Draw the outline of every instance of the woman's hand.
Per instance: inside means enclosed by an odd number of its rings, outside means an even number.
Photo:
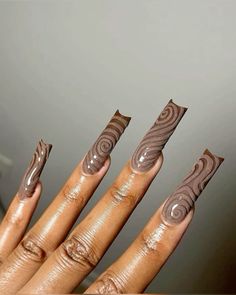
[[[110,165],[110,153],[129,123],[130,118],[122,115],[117,111],[92,147],[81,162],[77,166],[58,194],[33,227],[23,236],[40,196],[41,186],[39,180],[40,174],[51,150],[51,146],[40,141],[29,167],[26,172],[19,189],[10,206],[0,226],[0,258],[2,264],[0,268],[0,293],[69,293],[87,276],[97,264],[120,231],[137,205],[139,203],[162,166],[163,160],[162,150],[183,116],[187,109],[176,105],[171,99],[141,142],[114,182],[100,200],[78,226],[67,236],[78,216],[105,175]],[[106,270],[89,288],[85,293],[138,293],[143,292],[176,247],[191,220],[193,215],[194,203],[223,160],[206,150],[195,164],[192,170],[176,190],[157,211],[137,238],[119,259]]]

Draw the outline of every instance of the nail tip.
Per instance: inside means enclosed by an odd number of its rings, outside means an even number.
[[[127,121],[128,125],[129,123],[132,118],[133,117],[127,116],[125,115],[120,112],[118,108],[115,113],[115,115],[116,115],[122,118]]]
[[[38,145],[42,144],[48,152],[48,156],[53,146],[52,144],[48,143],[47,143],[42,139],[41,139],[38,144]]]
[[[207,148],[206,148],[203,153],[205,155],[207,155],[211,157],[216,158],[219,160],[220,164],[224,161],[224,158],[213,153]]]
[[[183,109],[185,113],[188,109],[188,107],[184,106],[182,106],[176,103],[176,101],[175,103],[173,99],[170,99],[168,103],[172,103],[173,104],[177,107]]]

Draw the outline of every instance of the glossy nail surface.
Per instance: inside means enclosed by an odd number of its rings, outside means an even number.
[[[20,199],[28,198],[31,197],[39,180],[41,173],[48,158],[52,147],[52,146],[53,145],[44,143],[42,139],[41,139],[38,144],[35,151],[32,159],[28,167],[20,185],[20,187],[18,191],[18,195]]]
[[[176,105],[172,100],[170,100],[153,125],[143,139],[136,150],[132,157],[131,161],[131,165],[134,170],[141,172],[145,172],[149,170],[153,167],[157,160],[162,150],[182,118],[187,109],[187,108]]]
[[[224,159],[213,154],[209,150],[205,150],[203,154],[195,164],[192,170],[188,175],[183,181],[182,183],[176,190],[168,199],[164,205],[162,214],[165,220],[169,223],[173,224],[177,224],[183,221],[189,212],[193,207],[195,202],[209,181],[215,173],[223,161]]]
[[[120,137],[128,125],[131,118],[123,115],[117,110],[116,112],[93,146],[92,147],[87,154],[83,162],[83,169],[86,174],[92,175],[99,171],[102,167],[115,146]]]

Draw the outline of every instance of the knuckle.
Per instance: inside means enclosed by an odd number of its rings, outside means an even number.
[[[41,263],[45,261],[47,256],[46,252],[39,244],[38,240],[30,236],[26,238],[20,243],[20,248],[18,249],[20,252],[20,256],[21,260],[22,258],[26,260],[32,260],[32,261]],[[19,256],[19,251],[18,254]]]
[[[72,186],[66,184],[62,190],[62,195],[63,193],[64,199],[65,199],[70,202],[76,202],[78,201],[83,204],[84,202],[84,198],[82,193],[81,195],[81,185],[78,181],[78,183],[76,183]]]
[[[153,253],[155,256],[158,255],[164,251],[164,252],[168,251],[168,243],[164,242],[167,240],[163,238],[163,237],[165,230],[165,228],[161,226],[156,229],[156,230],[152,232],[148,232],[144,231],[145,232],[141,233],[141,241],[142,249],[143,253]]]
[[[64,242],[60,248],[59,258],[63,265],[66,267],[73,265],[76,268],[84,270],[88,270],[94,268],[98,262],[98,259],[93,248],[93,246],[87,244],[82,238],[74,236],[72,236],[72,237]]]
[[[6,221],[9,225],[13,225],[17,227],[20,227],[24,218],[22,214],[23,213],[19,214],[20,213],[16,214],[16,212],[12,213],[13,212],[8,212],[10,213],[6,215]]]
[[[111,195],[112,198],[115,203],[123,203],[133,207],[134,206],[137,204],[138,200],[137,201],[137,196],[134,195],[129,187],[124,183],[124,184],[120,186],[115,184],[113,184],[110,191]]]
[[[122,294],[126,293],[121,283],[113,272],[109,271],[103,275],[102,276],[95,284],[95,287],[96,293],[101,294]]]

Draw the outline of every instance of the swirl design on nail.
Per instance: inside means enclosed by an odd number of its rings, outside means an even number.
[[[192,170],[183,181],[182,183],[176,190],[167,200],[163,208],[162,214],[164,218],[168,223],[175,224],[182,222],[193,207],[195,202],[209,181],[215,173],[224,159],[213,154],[209,150],[205,150],[203,154],[195,164]]]
[[[48,158],[52,147],[52,146],[53,145],[44,143],[42,139],[39,142],[33,155],[33,157],[26,171],[19,188],[18,193],[19,198],[22,199],[26,198],[31,197],[34,192],[36,186],[40,177],[41,173]]]
[[[92,175],[99,171],[104,164],[109,155],[115,146],[120,137],[128,125],[131,118],[123,115],[117,110],[112,118],[106,127],[93,146],[89,151],[86,156],[83,162],[83,169],[86,174]]]
[[[162,150],[187,110],[188,109],[177,105],[171,100],[170,100],[153,125],[143,139],[134,153],[131,160],[131,165],[134,170],[141,172],[145,172],[149,170],[153,167],[159,156]]]

